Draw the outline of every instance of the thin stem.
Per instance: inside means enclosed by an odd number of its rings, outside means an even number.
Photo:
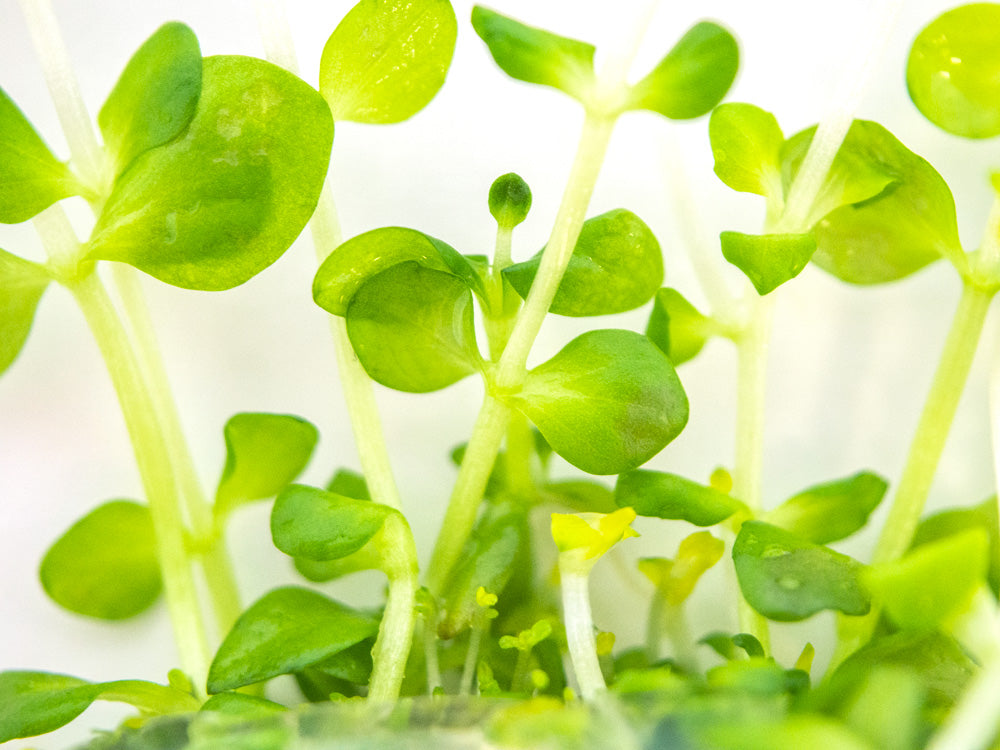
[[[459,695],[471,695],[478,662],[479,651],[482,639],[484,635],[484,629],[473,624],[470,633],[470,637],[463,665],[459,686]]]
[[[532,648],[519,649],[511,679],[510,688],[511,692],[518,692],[523,689],[526,692],[531,692],[530,673]]]
[[[582,697],[586,700],[590,700],[607,689],[597,655],[593,621],[590,605],[587,574],[571,570],[566,570],[560,567],[563,608],[563,619],[566,632],[567,644],[578,686]]]

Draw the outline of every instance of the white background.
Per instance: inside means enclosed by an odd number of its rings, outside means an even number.
[[[47,291],[26,347],[0,383],[0,667],[58,671],[97,681],[129,677],[162,680],[176,659],[163,606],[132,621],[108,625],[67,614],[46,599],[37,581],[37,566],[48,545],[85,511],[110,498],[142,496],[118,404],[81,316],[64,290]],[[769,507],[809,484],[869,468],[896,480],[959,293],[958,277],[942,262],[900,283],[869,289],[848,287],[811,267],[784,289],[776,312],[768,391],[764,492]],[[468,23],[471,3],[459,0],[459,43],[446,86],[427,109],[407,123],[383,128],[338,124],[330,175],[347,237],[383,225],[411,226],[443,239],[464,253],[488,253],[495,231],[485,203],[490,182],[508,170],[522,174],[534,192],[533,212],[515,235],[515,259],[525,259],[545,243],[582,121],[578,106],[558,92],[513,82],[498,71]],[[211,494],[224,460],[221,426],[238,410],[297,413],[318,425],[323,440],[303,479],[321,485],[337,466],[358,467],[338,386],[325,314],[310,301],[313,251],[303,239],[272,267],[240,288],[224,293],[190,293],[144,279],[169,372],[204,487]],[[869,21],[869,3],[856,0],[828,3],[708,1],[664,4],[646,36],[634,73],[647,71],[694,21],[707,17],[724,22],[741,39],[741,71],[728,100],[752,102],[774,112],[787,135],[814,123],[827,111],[840,74],[854,65],[852,47]],[[703,306],[667,186],[680,169],[689,174],[694,219],[710,242],[724,229],[758,232],[763,216],[760,198],[730,192],[712,174],[705,119],[678,124],[644,112],[621,118],[589,213],[627,206],[650,224],[664,248],[668,281]],[[263,54],[251,3],[216,0],[145,2],[54,2],[86,102],[95,113],[133,50],[165,20],[183,20],[198,33],[204,54]],[[857,114],[881,122],[937,168],[953,188],[964,246],[976,248],[991,200],[987,171],[1000,163],[1000,141],[968,142],[942,133],[919,116],[906,97],[903,74],[909,40],[948,5],[937,0],[906,1]],[[436,394],[416,396],[377,390],[393,463],[423,560],[427,559],[454,472],[446,454],[467,436],[482,393],[473,379]],[[692,403],[687,431],[650,464],[701,480],[733,459],[734,353],[729,342],[717,341],[679,371]],[[991,319],[931,497],[933,506],[976,503],[994,491],[985,390],[997,327]],[[62,159],[69,157],[16,2],[0,0],[0,82]],[[499,0],[495,8],[528,23],[604,45],[617,43],[635,10],[629,3]],[[237,514],[229,537],[246,601],[295,578],[287,559],[270,546],[266,503]],[[645,608],[612,566],[603,566],[593,586],[598,624],[628,643],[641,639]],[[305,79],[315,84],[321,46],[351,3],[289,0],[288,11]],[[639,522],[643,538],[628,542],[629,555],[673,555],[682,524]],[[832,620],[821,615],[803,626],[778,628],[778,658],[793,661],[807,638],[823,647]],[[110,726],[121,711],[98,706],[60,734],[10,746],[56,748],[83,737],[88,724]],[[728,604],[714,601],[711,585],[695,597],[695,633],[736,626]],[[556,318],[547,324],[532,356],[537,363],[553,353],[588,323]],[[362,605],[378,601],[382,584],[376,575],[327,586],[331,594]],[[0,228],[0,248],[35,259],[44,258],[29,225]],[[646,312],[595,321],[599,326],[643,328]],[[845,548],[863,557],[874,537],[867,533]],[[719,266],[735,289],[741,282],[740,272]]]

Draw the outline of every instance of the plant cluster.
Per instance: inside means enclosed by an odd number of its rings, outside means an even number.
[[[0,222],[34,221],[49,258],[43,264],[0,250],[0,369],[15,363],[46,288],[55,283],[71,293],[91,329],[119,398],[145,491],[144,501],[114,500],[92,509],[55,541],[40,564],[40,582],[54,603],[86,617],[122,621],[166,599],[180,662],[164,684],[131,679],[97,683],[71,675],[19,670],[0,671],[0,742],[43,734],[69,723],[96,700],[127,702],[139,713],[88,748],[286,747],[294,724],[280,720],[223,741],[218,727],[292,712],[264,694],[268,680],[291,674],[306,703],[338,702],[371,718],[410,697],[428,695],[432,706],[475,696],[497,698],[485,733],[503,747],[596,747],[593,708],[630,724],[633,744],[653,748],[996,748],[1000,726],[1000,532],[996,498],[924,517],[925,501],[1000,278],[1000,200],[989,217],[981,246],[967,251],[959,240],[952,192],[936,170],[878,123],[841,116],[788,136],[772,114],[750,103],[722,103],[739,68],[739,45],[730,30],[707,20],[690,27],[648,73],[629,84],[632,50],[595,64],[595,47],[476,6],[470,24],[504,74],[572,97],[584,110],[579,146],[548,241],[534,257],[515,263],[516,230],[531,210],[532,190],[516,173],[497,177],[487,196],[497,235],[493,255],[468,254],[418,229],[389,225],[343,240],[326,178],[336,122],[383,124],[405,121],[430,102],[445,81],[460,27],[448,0],[360,0],[335,29],[322,53],[318,92],[299,78],[279,24],[265,30],[275,63],[242,56],[202,56],[195,33],[181,22],[162,26],[135,52],[97,115],[99,142],[72,87],[52,85],[73,158],[59,160],[10,98],[0,89]],[[812,484],[771,508],[761,498],[764,363],[775,296],[811,262],[849,285],[877,285],[899,280],[941,259],[953,266],[964,290],[901,477],[892,483],[869,469]],[[182,289],[217,292],[243,284],[275,262],[309,224],[320,264],[310,287],[319,315],[328,315],[362,472],[339,468],[322,488],[299,483],[320,431],[301,416],[239,413],[224,425],[226,461],[213,496],[204,495],[183,436],[135,270]],[[618,118],[642,109],[675,121],[706,117],[716,174],[727,187],[765,199],[760,233],[722,232],[721,255],[746,275],[746,292],[705,313],[664,282],[664,252],[647,223],[626,208],[588,217],[590,198]],[[381,432],[372,383],[413,394],[437,391],[471,376],[483,381],[483,402],[468,440],[451,454],[459,470],[428,565],[423,571]],[[912,44],[905,78],[914,103],[935,125],[967,139],[1000,136],[1000,4],[964,5],[933,20]],[[680,368],[713,337],[729,339],[739,355],[736,458],[705,481],[643,467],[683,431],[690,415]],[[647,643],[624,649],[594,625],[587,586],[593,566],[630,537],[638,515],[693,528],[671,554],[638,561],[650,584]],[[226,524],[244,505],[272,499],[271,541],[312,585],[371,569],[385,574],[385,603],[373,611],[335,601],[315,585],[281,586],[248,605],[240,600],[226,546]],[[717,564],[733,569],[740,631],[692,634],[684,608],[704,573]],[[781,664],[772,653],[768,624],[804,620],[822,611],[837,612],[836,651],[826,673],[813,668],[814,647],[805,642],[795,663]],[[553,356],[529,369],[528,358],[546,316],[598,317],[650,306],[645,331],[595,328],[575,337]],[[857,533],[888,494],[891,505],[870,561],[861,562],[829,546]],[[94,211],[92,231],[81,241],[59,204],[81,196]],[[24,0],[26,15],[45,38],[58,39],[45,0]],[[149,719],[196,713],[183,726]],[[579,471],[565,479],[560,460]]]

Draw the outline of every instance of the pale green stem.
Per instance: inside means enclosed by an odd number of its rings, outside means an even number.
[[[511,692],[517,692],[522,691],[531,693],[532,688],[530,680],[531,657],[532,647],[522,649],[518,649],[518,654],[511,680],[510,687]]]
[[[563,620],[566,632],[567,644],[577,683],[582,697],[589,701],[607,689],[597,654],[593,620],[590,606],[587,574],[573,570],[567,570],[560,566],[560,572],[563,608]]]
[[[479,651],[484,632],[483,628],[474,625],[471,630],[469,642],[464,660],[462,673],[459,686],[459,695],[471,695],[478,662]]]
[[[647,618],[646,633],[646,648],[647,656],[650,662],[657,662],[661,657],[661,642],[664,634],[665,612],[665,599],[658,591],[654,590],[651,597]]]
[[[441,686],[442,680],[439,660],[437,632],[436,626],[438,619],[438,612],[435,601],[429,604],[431,609],[426,610],[422,619],[422,639],[424,652],[427,689],[428,694],[432,695],[437,688]]]
[[[678,665],[692,674],[698,674],[699,668],[694,641],[692,637],[684,603],[676,605],[666,604],[664,611],[667,637],[673,649],[674,658]]]
[[[417,566],[416,551],[411,530],[403,517],[398,514],[390,514],[385,521],[382,533],[383,542],[380,546],[385,571],[388,578],[388,595],[377,638],[372,651],[373,668],[369,684],[368,698],[375,702],[390,702],[398,699],[411,646],[416,616]]]

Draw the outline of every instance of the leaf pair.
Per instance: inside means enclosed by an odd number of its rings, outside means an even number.
[[[875,122],[854,121],[800,227],[784,227],[785,232],[753,236],[730,231],[722,234],[723,255],[747,274],[759,293],[765,295],[798,274],[810,260],[846,282],[861,284],[883,283],[903,277],[944,255],[961,268],[964,262],[957,234],[954,205],[950,190],[934,169]],[[815,129],[808,129],[786,140],[774,116],[752,105],[729,103],[716,108],[708,125],[717,176],[734,190],[762,195],[768,200],[769,224],[779,227],[792,184],[809,148]]]
[[[728,31],[713,23],[702,22],[692,27],[650,73],[635,85],[626,88],[610,101],[600,101],[594,65],[595,48],[590,44],[531,27],[480,6],[473,8],[472,23],[477,34],[482,38],[499,67],[512,78],[561,90],[589,108],[599,107],[602,114],[615,115],[631,110],[648,110],[673,119],[686,119],[698,117],[708,112],[720,101],[733,82],[738,67],[739,53],[736,41]]]

